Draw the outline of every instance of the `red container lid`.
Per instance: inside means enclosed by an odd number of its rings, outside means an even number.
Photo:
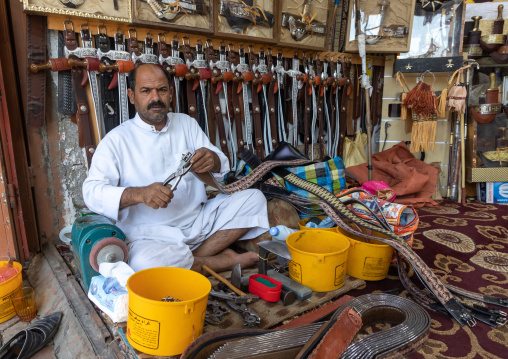
[[[262,274],[256,274],[249,277],[249,291],[250,293],[258,296],[262,299],[268,302],[277,302],[280,298],[282,286],[282,283],[267,276]],[[266,280],[267,281],[274,285],[273,287],[266,284]]]

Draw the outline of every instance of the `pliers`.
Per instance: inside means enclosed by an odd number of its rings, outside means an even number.
[[[179,165],[176,171],[170,175],[166,179],[163,183],[163,186],[165,186],[171,181],[176,178],[175,182],[172,186],[171,190],[174,191],[176,190],[179,183],[184,175],[189,172],[193,164],[189,162],[194,155],[194,152],[186,152],[188,153],[182,155],[182,160]]]
[[[250,309],[245,305],[247,304],[237,304],[232,301],[228,300],[226,300],[227,305],[229,306],[235,311],[241,314],[243,318],[243,322],[245,326],[252,327],[261,322],[261,319],[259,315],[251,309]]]

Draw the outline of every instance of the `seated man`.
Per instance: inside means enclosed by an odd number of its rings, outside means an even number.
[[[253,252],[238,254],[227,247],[237,240],[255,238],[269,229],[265,196],[260,191],[251,189],[229,195],[221,194],[208,201],[204,184],[192,172],[184,175],[174,193],[169,185],[163,186],[161,182],[177,169],[183,154],[194,150],[192,171],[196,173],[212,172],[219,181],[230,169],[226,156],[211,143],[194,119],[184,114],[169,113],[170,94],[169,77],[165,71],[153,64],[142,64],[131,72],[128,95],[137,112],[135,117],[112,130],[99,144],[94,155],[88,176],[83,185],[84,201],[91,210],[117,221],[117,225],[126,234],[129,251],[128,263],[136,271],[153,267],[165,266],[188,268],[202,273],[201,265],[205,264],[215,271],[225,271],[240,263],[245,267],[257,264],[258,256]]]

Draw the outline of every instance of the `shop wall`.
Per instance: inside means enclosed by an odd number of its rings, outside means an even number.
[[[42,243],[52,242],[58,238],[59,231],[65,226],[73,223],[79,208],[84,206],[81,188],[83,181],[86,177],[86,160],[83,149],[78,146],[78,132],[77,125],[72,122],[70,116],[61,115],[57,110],[57,93],[58,73],[47,71],[46,124],[40,129],[27,128],[29,147],[32,164],[35,200],[40,238]],[[58,32],[50,30],[48,34],[48,58],[58,58]]]
[[[394,55],[386,56],[382,114],[382,118],[379,138],[378,142],[379,150],[383,147],[385,137],[387,138],[384,150],[391,148],[401,141],[411,141],[411,133],[406,133],[405,128],[405,122],[396,117],[388,117],[389,104],[399,104],[402,92],[401,88],[394,76],[393,70],[393,66],[395,59]],[[439,182],[442,196],[446,195],[446,187],[448,172],[450,137],[450,127],[451,123],[449,118],[450,114],[448,112],[446,118],[438,118],[435,150],[426,152],[424,162],[429,163],[436,162],[440,162],[441,170],[439,174]],[[449,77],[454,72],[442,72],[435,73],[434,91],[441,91],[446,87]],[[410,88],[413,88],[416,84],[418,74],[414,73],[404,74]],[[425,77],[425,82],[431,85],[434,81],[432,75],[428,74]],[[421,158],[422,154],[418,152],[414,153],[416,158]],[[389,126],[386,132],[386,122]]]

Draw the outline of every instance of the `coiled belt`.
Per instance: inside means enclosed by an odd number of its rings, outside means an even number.
[[[424,309],[410,300],[392,295],[380,293],[363,295],[353,299],[339,307],[333,314],[330,322],[342,317],[350,308],[361,317],[363,325],[371,325],[381,322],[391,322],[397,324],[391,328],[369,335],[348,346],[358,327],[346,344],[347,349],[343,353],[341,358],[352,358],[356,359],[380,357],[401,357],[416,349],[428,339],[431,321],[430,317]],[[223,358],[231,359],[238,358],[252,358],[277,359],[293,357],[317,332],[328,324],[320,322],[308,324],[293,328],[277,330],[228,330],[204,334],[189,346],[182,355],[180,359]],[[319,346],[314,350],[302,350],[297,357],[302,359],[318,356],[316,352],[327,350]],[[334,353],[338,357],[341,353]],[[335,338],[339,340],[344,338]]]
[[[431,321],[429,314],[419,305],[407,299],[392,295],[380,293],[363,295],[352,300],[338,309],[334,316],[339,314],[348,306],[352,307],[361,317],[364,325],[374,324],[378,322],[394,322],[399,324],[393,327],[367,336],[350,345],[340,358],[347,359],[362,359],[384,357],[390,354],[391,358],[405,356],[423,344],[428,338]]]

